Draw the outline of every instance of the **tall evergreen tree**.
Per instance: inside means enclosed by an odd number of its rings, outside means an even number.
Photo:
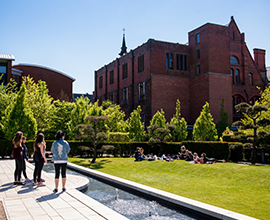
[[[8,111],[10,111],[10,107],[12,103],[16,102],[14,101],[18,92],[17,85],[17,84],[12,78],[9,83],[6,84],[8,85],[0,84],[0,139],[3,138],[4,138],[4,134],[2,130],[2,126],[1,126],[3,122],[2,119],[5,115],[5,110],[8,109],[9,109]],[[1,80],[1,75],[0,78]]]
[[[3,131],[5,135],[5,136],[8,140],[12,140],[17,131],[22,131],[24,134],[28,139],[32,139],[36,136],[37,130],[37,124],[32,112],[28,105],[26,97],[26,89],[24,85],[24,83],[21,87],[19,92],[15,100],[14,104],[9,105],[11,107],[6,109],[4,118],[3,123]]]
[[[134,109],[130,116],[129,120],[128,121],[128,126],[129,138],[134,141],[138,142],[146,140],[145,139],[145,134],[146,132],[144,130],[144,123],[141,122],[141,115],[140,117],[141,107],[139,106],[138,105],[137,109]]]
[[[230,125],[228,121],[229,120],[229,116],[224,107],[225,103],[225,101],[223,97],[221,104],[220,105],[221,107],[220,112],[219,116],[220,114],[220,119],[217,123],[216,126],[219,138],[220,137],[221,137],[224,130],[226,130],[227,127],[230,127]]]
[[[170,122],[171,125],[175,125],[175,130],[172,131],[172,135],[175,139],[176,142],[180,142],[186,139],[187,135],[188,135],[187,128],[187,124],[184,118],[182,117],[181,116],[180,102],[181,101],[177,100],[176,105],[176,113],[173,117]]]
[[[207,101],[206,103],[203,107],[203,109],[200,114],[200,115],[196,120],[195,125],[194,123],[193,134],[194,140],[210,141],[214,141],[218,139],[217,131],[215,127],[211,113],[210,114],[209,104]]]

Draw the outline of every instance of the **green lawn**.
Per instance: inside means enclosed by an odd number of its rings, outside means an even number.
[[[131,158],[98,158],[96,164],[89,164],[89,159],[75,158],[68,158],[70,162],[109,174],[146,185],[182,196],[206,203],[243,214],[260,219],[268,220],[270,215],[270,166],[265,166],[243,165],[232,163],[200,164],[191,164],[185,161],[175,160],[174,162],[158,161],[148,161],[136,162]]]

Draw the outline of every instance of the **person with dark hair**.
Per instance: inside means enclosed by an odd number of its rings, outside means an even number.
[[[36,138],[35,140],[34,147],[34,155],[35,167],[34,171],[33,180],[34,181],[33,185],[40,186],[45,186],[44,181],[44,180],[42,181],[41,177],[42,169],[44,165],[44,163],[48,163],[47,162],[45,155],[45,144],[44,135],[41,133],[39,133]]]
[[[58,192],[58,188],[60,172],[60,167],[61,169],[62,183],[62,191],[65,192],[66,190],[65,186],[66,182],[66,170],[68,159],[68,154],[70,150],[70,147],[67,141],[64,140],[65,136],[64,132],[60,130],[58,130],[55,136],[56,137],[56,141],[54,141],[51,148],[51,152],[53,155],[52,159],[54,163],[55,169],[55,188],[52,192],[56,193]]]
[[[22,171],[25,178],[25,182],[31,182],[31,181],[27,176],[26,170],[26,166],[25,159],[26,159],[28,163],[29,161],[27,154],[27,148],[25,144],[26,140],[26,138],[24,135],[22,138],[22,149],[23,147],[22,154]]]
[[[22,153],[23,149],[22,148],[22,141],[23,133],[19,131],[18,131],[15,136],[13,140],[13,148],[12,155],[15,160],[15,164],[14,181],[14,185],[25,185],[25,183],[24,182],[20,182],[22,169],[22,158],[23,160]]]

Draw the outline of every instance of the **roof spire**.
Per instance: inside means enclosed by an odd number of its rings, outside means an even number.
[[[121,50],[122,51],[118,54],[121,56],[122,56],[127,53],[127,49],[125,41],[125,28],[123,28],[123,40]]]

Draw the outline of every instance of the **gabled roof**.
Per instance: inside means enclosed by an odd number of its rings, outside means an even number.
[[[13,55],[9,54],[0,54],[0,59],[6,60],[10,60],[15,61],[15,57]]]

